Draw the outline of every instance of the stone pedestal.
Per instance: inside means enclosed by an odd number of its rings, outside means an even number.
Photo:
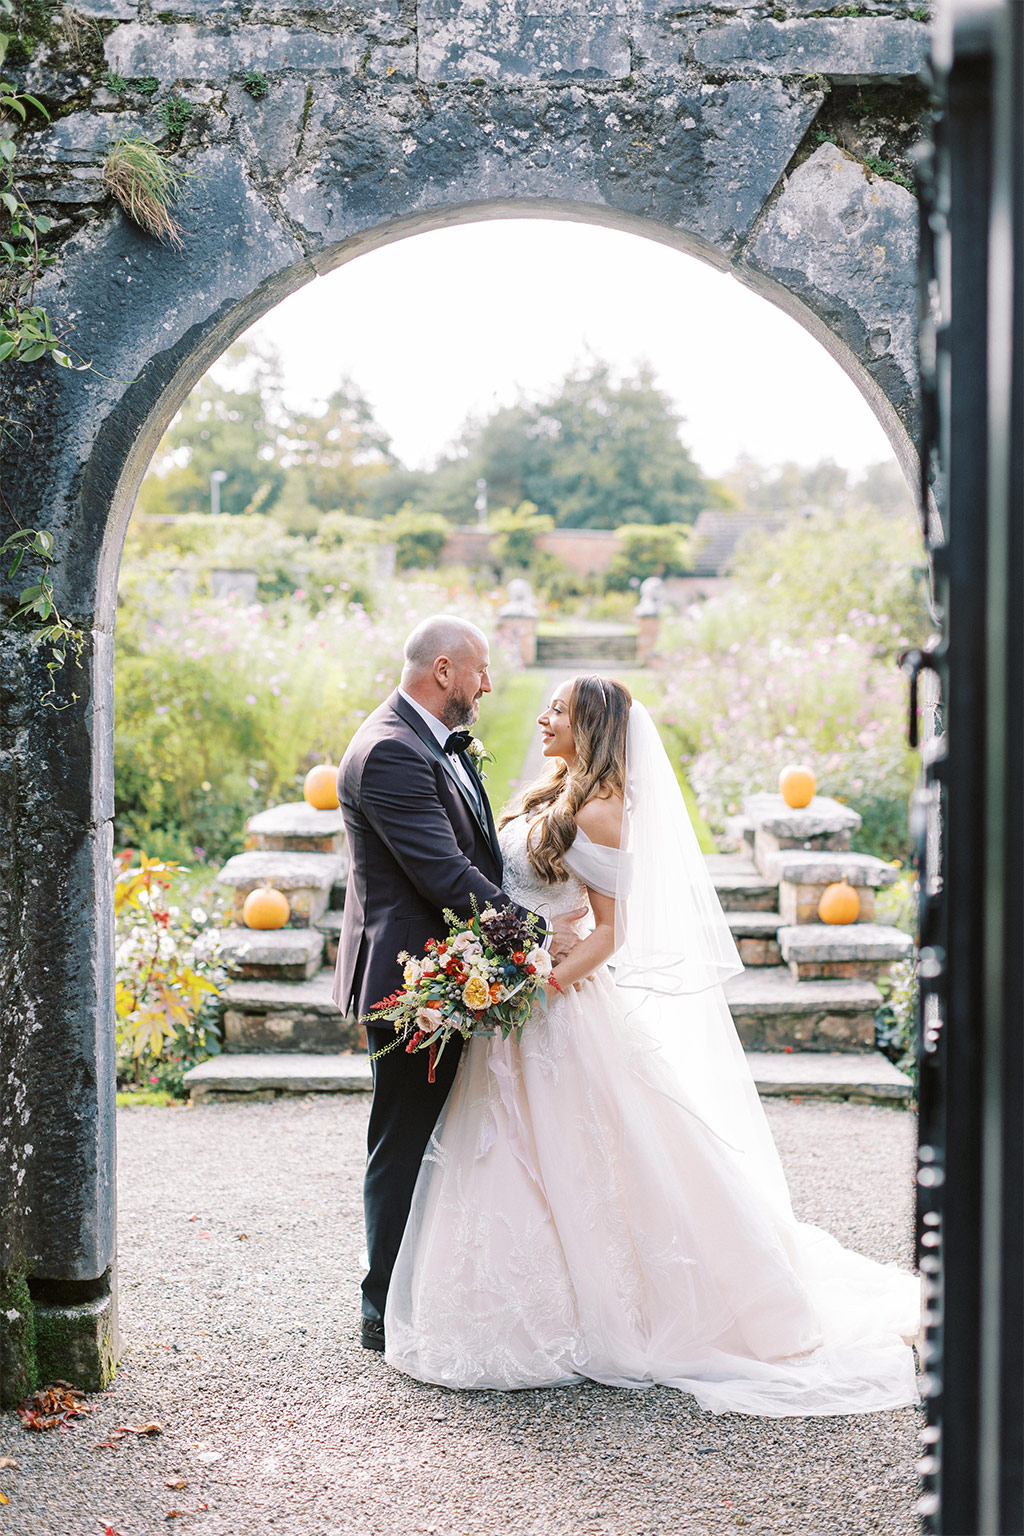
[[[250,818],[246,829],[257,850],[326,853],[344,855],[347,849],[344,821],[340,809],[318,811],[304,800],[275,806]]]
[[[640,666],[646,666],[657,651],[660,628],[660,617],[657,613],[637,616],[637,661]]]
[[[844,880],[856,889],[861,901],[857,924],[871,923],[873,919],[875,889],[894,884],[898,872],[883,861],[866,854],[792,851],[782,851],[773,856],[771,868],[779,883],[779,909],[784,927],[819,923],[818,904],[827,886]]]
[[[254,930],[244,926],[206,930],[210,949],[218,945],[232,975],[239,978],[273,981],[307,980],[317,974],[323,965],[325,940],[319,926],[313,927]]]
[[[537,653],[537,615],[510,615],[499,618],[496,633],[498,643],[517,657],[523,666],[535,665]]]
[[[308,927],[314,925],[327,909],[335,885],[348,875],[348,854],[255,850],[232,857],[218,875],[218,882],[234,889],[233,916],[240,925],[245,898],[253,890],[267,882],[286,895],[291,906],[288,927]]]
[[[774,860],[778,852],[795,850],[827,852],[844,852],[849,849],[851,835],[860,828],[862,819],[857,812],[829,797],[815,796],[806,808],[798,809],[790,808],[780,794],[765,793],[745,797],[743,804],[744,816],[753,830],[753,856],[758,868],[769,878],[776,878]]]

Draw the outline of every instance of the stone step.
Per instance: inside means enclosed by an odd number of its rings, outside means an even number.
[[[245,898],[250,892],[267,881],[285,894],[291,906],[289,927],[309,927],[326,911],[335,885],[344,881],[348,868],[348,854],[254,850],[230,858],[218,876],[218,882],[234,889],[233,915],[240,924]]]
[[[325,967],[307,981],[242,981],[231,983],[225,990],[224,1038],[226,1053],[255,1051],[278,1052],[309,1052],[344,1051],[365,1048],[366,1038],[363,1026],[337,1008],[331,995],[334,976],[333,969]]]
[[[704,856],[721,904],[728,913],[753,912],[769,913],[777,911],[778,890],[777,884],[767,880],[759,873],[751,860],[740,854],[716,854]]]
[[[723,842],[728,849],[735,851],[739,855],[753,859],[754,849],[755,828],[750,819],[744,815],[736,815],[726,818]]]
[[[815,796],[804,809],[793,809],[776,793],[761,793],[744,797],[742,812],[753,828],[753,855],[758,868],[768,877],[772,877],[772,857],[781,850],[827,851],[840,852],[848,850],[852,833],[860,828],[862,819],[856,811],[827,796]]]
[[[313,928],[284,928],[277,930],[254,930],[244,926],[207,930],[203,937],[205,947],[218,946],[233,975],[240,978],[273,981],[305,980],[315,975],[323,966],[325,942],[323,933]]]
[[[741,960],[745,966],[779,966],[782,958],[776,935],[782,919],[778,913],[755,911],[727,911],[725,915],[738,948]]]
[[[617,662],[635,665],[637,653],[637,640],[635,635],[593,635],[584,633],[579,635],[537,636],[536,666],[546,666],[591,662],[602,664]]]
[[[777,1051],[790,1047],[807,1051],[864,1051],[874,1048],[874,1019],[882,998],[877,987],[870,981],[854,980],[795,981],[786,966],[752,968],[725,983],[725,994],[741,1040],[747,1049]]]
[[[184,1077],[192,1103],[226,1101],[259,1101],[286,1094],[327,1093],[363,1093],[372,1090],[372,1073],[368,1055],[364,1052],[342,1052],[326,1054],[278,1052],[265,1054],[234,1054],[217,1056],[190,1069]]]
[[[250,818],[247,824],[247,835],[254,839],[257,850],[274,851],[313,852],[339,854],[346,850],[346,836],[341,810],[318,810],[302,800],[277,805]]]
[[[876,978],[895,962],[907,958],[914,948],[910,937],[897,928],[864,922],[843,925],[813,924],[780,927],[778,937],[781,955],[795,980]]]
[[[860,900],[859,924],[873,921],[875,890],[895,883],[899,873],[895,867],[878,858],[863,853],[784,850],[772,855],[768,865],[769,875],[778,881],[778,906],[786,925],[818,924],[818,903],[826,886],[844,880],[856,889]]]
[[[338,948],[343,917],[343,911],[331,908],[316,922],[316,928],[325,937],[325,960],[327,965],[332,967],[336,964]]]
[[[915,1096],[912,1080],[878,1051],[862,1053],[842,1052],[770,1052],[746,1051],[746,1057],[759,1092],[764,1097],[843,1100],[858,1103],[909,1105]]]
[[[225,1101],[260,1101],[288,1094],[369,1092],[372,1088],[372,1073],[368,1055],[356,1052],[324,1054],[282,1053],[220,1055],[189,1070],[184,1077],[193,1103]],[[850,1102],[906,1105],[914,1098],[910,1079],[877,1051],[861,1054],[825,1052],[750,1052],[745,1056],[761,1096],[845,1100]]]

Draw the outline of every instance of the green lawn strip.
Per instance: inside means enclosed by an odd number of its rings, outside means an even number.
[[[702,853],[708,854],[717,852],[715,841],[709,827],[700,813],[694,794],[686,776],[681,762],[671,740],[663,735],[663,739],[686,805]],[[657,724],[659,706],[662,696],[662,687],[656,676],[644,671],[622,671],[619,678],[636,698],[648,708]]]
[[[512,793],[512,781],[519,778],[538,715],[543,705],[546,674],[542,671],[523,671],[512,676],[502,689],[498,702],[484,701],[485,713],[478,728],[481,739],[496,760],[487,766],[486,790],[496,817]]]
[[[126,1090],[116,1092],[116,1108],[137,1107],[167,1107],[175,1105],[182,1106],[184,1101],[175,1097],[166,1091],[158,1090]]]

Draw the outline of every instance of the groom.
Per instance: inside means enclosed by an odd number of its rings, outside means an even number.
[[[456,617],[440,616],[423,621],[407,638],[400,687],[363,722],[350,743],[339,768],[338,791],[351,857],[334,990],[337,1005],[360,1016],[403,984],[398,952],[421,953],[427,939],[444,935],[443,908],[469,916],[474,895],[480,907],[512,905],[501,889],[502,860],[489,802],[467,748],[483,694],[490,692],[488,639],[475,625]],[[374,1061],[364,1205],[369,1270],[362,1284],[361,1342],[369,1349],[384,1350],[384,1305],[423,1152],[453,1081],[462,1045],[456,1036],[437,1065],[435,1084],[428,1084],[425,1056],[397,1048]],[[551,950],[557,960],[576,942],[570,924],[584,913],[574,911],[553,922]],[[366,1030],[371,1054],[394,1041],[392,1027],[371,1025]]]

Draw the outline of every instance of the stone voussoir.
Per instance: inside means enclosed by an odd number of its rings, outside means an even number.
[[[277,805],[250,818],[246,829],[248,836],[254,838],[257,850],[270,851],[322,852],[343,855],[347,845],[343,818],[340,809],[318,810],[303,800]]]

